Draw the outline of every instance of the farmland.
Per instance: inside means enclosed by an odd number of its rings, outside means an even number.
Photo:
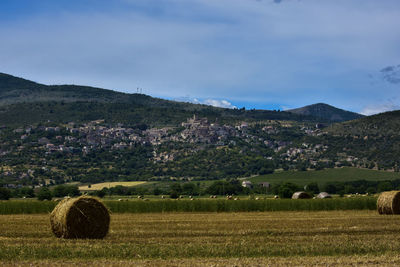
[[[305,185],[312,182],[317,182],[321,186],[329,182],[345,182],[359,180],[381,181],[388,180],[400,179],[400,172],[393,172],[364,169],[349,167],[340,168],[328,169],[314,171],[287,171],[277,172],[273,174],[258,176],[249,179],[253,182],[260,182],[267,181],[265,182],[275,183],[290,182],[295,183],[299,185]]]
[[[148,182],[140,181],[132,181],[128,182],[107,182],[92,184],[89,186],[90,185],[85,185],[79,186],[79,190],[84,191],[91,191],[100,190],[104,188],[111,188],[117,186],[122,186],[129,187],[141,185],[142,185]]]
[[[136,213],[179,212],[226,212],[279,211],[311,211],[334,210],[376,210],[376,197],[356,197],[354,198],[311,199],[296,200],[286,199],[262,199],[258,200],[244,199],[237,201],[221,199],[217,199],[211,200],[207,199],[183,200],[173,200],[169,199],[163,200],[135,200],[130,199],[126,201],[105,200],[104,203],[113,213]],[[0,201],[0,214],[25,214],[48,213],[54,208],[57,203],[56,201],[47,201],[45,202],[33,200],[12,200],[10,201]]]
[[[0,259],[3,265],[28,264],[45,265],[64,264],[97,265],[164,265],[264,265],[268,264],[281,265],[296,265],[327,264],[339,266],[353,264],[370,264],[395,265],[400,263],[398,252],[400,248],[400,227],[398,216],[379,216],[375,210],[353,211],[252,212],[226,213],[162,213],[126,214],[114,213],[112,217],[110,233],[104,240],[61,240],[54,237],[50,231],[49,216],[45,214],[23,215],[0,215]]]

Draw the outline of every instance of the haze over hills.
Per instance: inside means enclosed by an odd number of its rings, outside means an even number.
[[[289,110],[286,111],[301,115],[308,115],[323,119],[334,122],[340,122],[352,120],[357,119],[364,117],[364,115],[348,111],[343,110],[324,103],[319,103],[315,104],[309,105],[303,107]]]
[[[343,121],[361,117],[358,113],[347,112],[324,104],[318,104],[313,108],[306,107],[286,112],[263,110],[255,110],[216,108],[212,106],[173,101],[156,98],[141,94],[130,94],[104,89],[86,86],[70,85],[44,85],[0,72],[0,110],[1,116],[0,123],[6,124],[19,122],[27,124],[47,120],[65,122],[73,120],[77,121],[103,118],[109,120],[127,123],[145,123],[152,126],[174,124],[182,121],[196,113],[200,116],[206,116],[213,120],[217,118],[223,121],[236,120],[282,120],[305,121],[332,122]]]

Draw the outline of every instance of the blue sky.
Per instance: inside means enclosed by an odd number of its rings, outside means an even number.
[[[322,102],[364,114],[371,114],[400,108],[400,1],[396,0],[231,0],[113,0],[1,0],[0,5],[0,71],[46,84],[82,84],[134,93],[141,87],[143,93],[156,97],[231,107],[239,107],[266,109],[287,109]]]

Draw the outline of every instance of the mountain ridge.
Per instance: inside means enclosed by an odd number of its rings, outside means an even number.
[[[117,119],[123,116],[121,109],[118,105],[122,105],[127,109],[135,108],[142,111],[131,114],[134,121],[139,117],[151,117],[151,113],[158,113],[153,124],[156,126],[161,115],[170,116],[171,123],[179,123],[177,116],[180,121],[196,113],[200,116],[208,116],[215,118],[241,120],[278,120],[311,121],[329,123],[338,121],[325,117],[319,117],[314,114],[310,113],[309,114],[290,111],[286,112],[266,110],[227,109],[208,105],[174,101],[157,98],[142,94],[132,94],[88,86],[74,85],[46,85],[3,73],[0,73],[0,112],[3,116],[0,119],[0,123],[7,123],[14,121],[23,121],[26,123],[38,122],[38,120],[55,120],[55,114],[63,115],[65,120],[77,119],[77,116],[71,116],[71,109],[77,109],[77,104],[81,103],[82,107],[87,110],[82,112],[81,117],[89,117],[93,119],[93,114],[97,114],[102,117],[111,117],[104,111],[114,112],[118,109],[118,114]],[[25,119],[17,115],[18,110],[28,110],[30,109],[37,114],[29,114],[33,119]],[[45,105],[38,103],[51,103],[54,103]],[[9,116],[9,120],[3,119]],[[87,103],[94,103],[92,106]],[[130,117],[129,113],[125,117]],[[170,111],[178,113],[174,114]],[[161,125],[165,125],[164,121]]]
[[[286,110],[289,112],[301,115],[310,115],[319,118],[325,119],[334,122],[339,122],[348,121],[365,117],[365,116],[354,112],[348,111],[323,103],[317,103],[294,109]]]

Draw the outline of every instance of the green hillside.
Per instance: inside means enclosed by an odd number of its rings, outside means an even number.
[[[291,182],[303,186],[312,182],[317,182],[321,186],[329,182],[344,182],[360,180],[378,181],[400,179],[400,172],[392,172],[363,169],[348,167],[343,168],[327,169],[316,171],[290,171],[278,172],[273,174],[265,175],[258,176],[250,179],[253,183],[264,182],[276,183]]]
[[[288,110],[288,112],[295,113],[295,114],[313,116],[322,119],[334,122],[340,122],[352,120],[357,119],[364,117],[363,115],[356,113],[340,109],[327,104],[321,103],[310,105],[303,107],[295,109]]]
[[[340,135],[358,135],[363,137],[367,135],[372,136],[384,136],[397,135],[399,131],[400,127],[400,110],[395,111],[387,112],[371,116],[366,117],[358,120],[346,122],[339,124],[335,124],[328,128],[328,131],[333,134]]]
[[[370,168],[375,167],[386,169],[390,169],[399,170],[400,166],[400,137],[399,133],[400,125],[400,111],[393,111],[375,115],[352,121],[332,125],[325,129],[327,133],[325,142],[330,144],[331,148],[329,157],[345,152],[349,155],[356,157],[363,162],[361,166]]]
[[[94,87],[71,85],[44,85],[6,74],[0,73],[0,124],[15,126],[51,121],[61,123],[72,121],[79,122],[85,122],[96,119],[104,119],[110,122],[119,122],[134,125],[144,123],[153,126],[175,126],[195,114],[199,116],[206,117],[211,121],[217,118],[223,122],[227,122],[245,120],[249,121],[268,120],[279,120],[308,121],[315,122],[319,120],[311,116],[294,114],[286,112],[262,110],[228,109],[196,104],[165,100],[141,94],[128,94]]]

